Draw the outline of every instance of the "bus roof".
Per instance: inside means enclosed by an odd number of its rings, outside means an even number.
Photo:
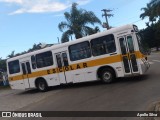
[[[124,29],[129,29],[133,28],[133,24],[129,24],[122,26],[109,29],[110,30],[105,30],[105,31],[94,34],[87,36],[86,36],[82,38],[76,39],[72,41],[67,42],[62,44],[58,44],[48,47],[47,47],[43,49],[38,50],[31,52],[21,55],[11,58],[7,59],[7,62],[23,58],[36,54],[47,51],[52,50],[59,48],[60,48],[74,44],[78,43],[78,41],[82,41],[82,42],[84,41],[93,39],[100,36],[105,36],[103,35],[114,33],[122,30],[122,29],[126,30]]]

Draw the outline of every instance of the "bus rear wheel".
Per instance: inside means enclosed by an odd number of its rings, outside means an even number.
[[[115,79],[115,75],[113,70],[108,68],[106,68],[102,70],[101,73],[100,77],[103,82],[106,83],[112,83]]]
[[[41,79],[37,81],[36,85],[38,90],[42,92],[44,92],[48,91],[48,86],[45,80]]]

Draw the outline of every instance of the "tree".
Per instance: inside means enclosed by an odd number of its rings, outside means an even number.
[[[78,9],[77,6],[78,4],[77,3],[73,3],[70,12],[65,12],[64,14],[66,21],[61,21],[63,22],[59,23],[58,27],[61,32],[63,32],[61,40],[63,42],[61,43],[69,41],[69,37],[72,37],[72,35],[75,35],[76,40],[77,39],[87,35],[89,35],[93,33],[97,32],[100,30],[96,31],[97,27],[96,28],[96,29],[89,27],[89,25],[95,25],[93,24],[97,23],[101,25],[101,22],[92,11],[87,11],[83,9]],[[65,32],[63,31],[66,30]]]
[[[150,48],[155,47],[155,38],[154,33],[155,35],[155,30],[152,24],[152,26],[151,26],[148,24],[147,23],[148,27],[147,28],[140,31],[141,35],[144,35],[142,36],[143,38],[143,42],[142,40],[143,44],[148,44],[146,45]]]
[[[41,45],[43,44],[40,43],[38,44],[34,44],[32,48],[31,48],[26,52],[30,52],[41,49]]]
[[[151,48],[154,47],[156,47],[158,52],[159,49],[158,49],[160,45],[160,21],[154,24],[148,25],[150,24],[146,23],[147,27],[147,28],[144,29],[139,32],[143,34],[144,41],[142,42]]]
[[[151,2],[149,4],[151,5],[154,12],[154,16],[158,17],[159,15],[160,17],[160,0],[151,0]]]
[[[152,22],[152,25],[154,20],[155,22],[155,18],[154,11],[151,4],[148,3],[147,5],[148,6],[140,9],[144,11],[140,16],[140,18],[144,19],[145,17],[149,17],[149,21]]]
[[[143,12],[140,16],[140,18],[144,19],[145,17],[149,17],[149,21],[153,23],[151,25],[148,23],[146,23],[147,28],[145,30],[141,31],[144,35],[145,41],[148,43],[149,47],[156,47],[158,52],[160,44],[160,0],[150,0],[152,1],[148,3],[147,6],[147,7],[140,9],[145,11],[144,12],[144,14]],[[159,19],[157,22],[157,17],[159,17]],[[152,22],[155,21],[154,23]]]
[[[6,60],[3,60],[1,57],[0,59],[0,72],[5,72],[7,70],[6,65]]]
[[[144,10],[144,14],[143,12],[140,16],[140,18],[144,19],[145,17],[149,17],[149,22],[150,20],[153,24],[153,21],[156,21],[156,18],[159,17],[160,17],[160,0],[151,0],[152,1],[147,4],[147,7],[142,8],[141,10]]]
[[[155,46],[157,49],[157,51],[159,51],[160,41],[160,22],[159,20],[155,26],[154,25],[155,29],[155,35],[154,33],[155,39]]]
[[[6,56],[9,58],[11,58],[15,56],[15,51],[12,51],[10,55]]]
[[[88,32],[87,30],[88,35],[90,35],[94,34],[98,32],[100,32],[100,30],[98,26],[94,27],[96,28],[88,28]]]
[[[15,51],[12,51],[10,55],[9,55],[6,57],[10,58],[21,55],[31,52],[41,49],[42,49],[41,45],[42,47],[42,43],[38,43],[40,44],[35,44],[31,47],[33,48],[31,48],[26,51],[24,51],[20,53],[15,54]],[[50,46],[49,43],[48,46]],[[51,43],[51,45],[52,45],[52,44]]]

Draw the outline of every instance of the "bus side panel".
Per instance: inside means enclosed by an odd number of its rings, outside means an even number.
[[[55,86],[60,85],[60,80],[59,82],[58,75],[56,74],[49,74],[51,75],[47,75],[43,76],[46,81],[49,87],[50,86]]]
[[[20,72],[13,75],[9,74],[9,71],[8,74],[9,84],[12,89],[20,89],[25,90],[25,84],[23,79],[22,78],[22,74],[21,76],[22,73],[20,68]]]
[[[81,82],[90,81],[98,80],[99,79],[97,73],[99,68],[107,66],[106,67],[108,66],[114,69],[115,73],[116,73],[116,77],[124,77],[124,73],[122,65],[122,62],[116,62],[118,63],[108,64],[98,66],[90,67],[77,70],[73,70],[71,73],[73,81],[73,83],[77,83]]]
[[[18,80],[16,81],[11,81],[13,82],[10,81],[9,83],[12,89],[23,89],[24,90],[25,89],[24,82],[23,80]]]
[[[51,75],[46,75],[41,77],[44,78],[48,85],[49,86],[55,86],[60,85],[59,79],[54,75],[53,74],[49,74]],[[29,80],[30,88],[36,88],[36,84],[35,86],[36,79],[40,78],[41,76],[37,77],[31,78]]]
[[[94,68],[96,71],[96,75],[98,71],[98,70],[103,67],[108,67],[112,68],[115,72],[117,78],[120,77],[124,77],[124,72],[122,64],[122,62],[115,62],[117,63],[107,64],[99,66],[97,66]]]
[[[35,83],[35,78],[29,78],[29,82],[30,88],[36,88]],[[27,83],[27,80],[26,81]]]
[[[84,76],[86,81],[89,81],[98,80],[97,73],[97,67],[91,67],[89,68],[85,68],[84,71]]]

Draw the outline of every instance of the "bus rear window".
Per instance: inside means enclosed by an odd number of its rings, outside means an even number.
[[[19,60],[14,60],[16,61],[12,61],[8,63],[9,71],[10,74],[13,74],[21,72],[20,71],[20,69]]]

